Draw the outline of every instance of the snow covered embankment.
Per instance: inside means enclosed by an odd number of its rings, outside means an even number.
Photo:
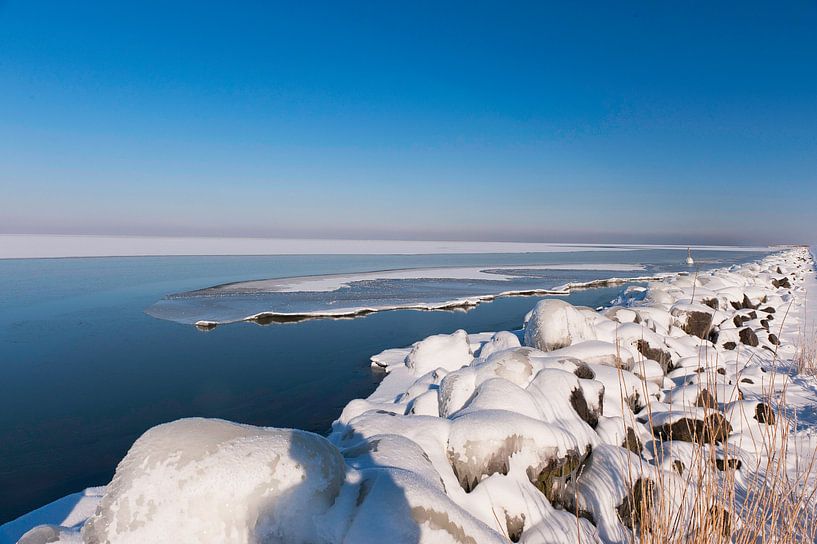
[[[429,337],[406,349],[388,350],[372,359],[390,372],[373,396],[349,402],[327,438],[301,431],[251,427],[218,420],[186,419],[152,428],[133,445],[89,521],[71,528],[49,526],[35,529],[20,542],[230,542],[344,543],[391,542],[447,542],[465,544],[501,542],[630,542],[635,534],[643,541],[683,541],[704,530],[724,541],[746,539],[766,524],[768,531],[804,531],[797,515],[808,516],[813,504],[787,510],[787,499],[814,482],[801,472],[816,444],[812,430],[789,419],[817,406],[817,388],[809,377],[790,378],[804,299],[803,282],[813,274],[811,256],[797,248],[752,264],[652,284],[645,298],[598,312],[553,299],[541,301],[529,315],[523,331],[467,335],[464,331]]]

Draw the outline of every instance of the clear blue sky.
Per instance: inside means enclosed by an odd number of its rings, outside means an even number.
[[[764,242],[817,240],[817,2],[776,2],[422,3],[357,3],[0,1],[0,232],[164,234],[569,241]]]

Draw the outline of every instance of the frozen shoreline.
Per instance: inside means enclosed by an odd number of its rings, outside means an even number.
[[[655,281],[678,275],[677,273],[663,273],[658,275],[629,277],[627,278],[613,277],[582,282],[570,282],[551,289],[536,289],[510,290],[497,293],[448,300],[436,303],[413,303],[372,306],[351,306],[319,311],[289,312],[262,311],[248,316],[230,320],[200,320],[190,323],[201,329],[211,329],[220,325],[245,321],[263,324],[274,323],[288,323],[325,318],[336,319],[360,317],[377,312],[400,310],[415,310],[426,311],[466,309],[504,297],[525,296],[568,295],[575,290],[588,289],[618,285],[625,283]]]
[[[797,261],[770,256],[763,267],[740,266],[731,271],[709,271],[698,278],[676,277],[651,285],[647,301],[600,314],[583,309],[538,309],[532,314],[522,339],[534,348],[519,348],[519,334],[496,333],[440,335],[372,357],[377,365],[389,367],[389,375],[369,398],[349,402],[329,439],[346,463],[335,498],[318,516],[324,520],[321,531],[335,532],[354,542],[389,534],[406,535],[415,527],[424,541],[446,529],[415,512],[445,512],[454,525],[477,542],[503,542],[517,529],[523,541],[535,542],[537,538],[575,535],[577,526],[588,541],[618,542],[623,520],[596,502],[596,497],[620,502],[627,489],[620,481],[609,496],[595,497],[603,479],[617,474],[626,455],[640,455],[651,471],[672,471],[679,454],[647,449],[653,434],[639,416],[649,404],[658,423],[669,426],[696,412],[702,388],[714,387],[710,394],[723,397],[717,408],[734,427],[728,439],[748,468],[758,454],[747,443],[765,428],[759,421],[746,421],[742,409],[759,410],[764,386],[777,392],[778,384],[767,382],[762,369],[794,358],[800,317],[782,318],[789,304],[811,314],[814,274],[802,272]],[[578,520],[554,506],[560,499],[530,486],[530,468],[537,458],[564,459],[592,445],[595,471],[588,469],[584,484],[573,490],[590,511],[596,524]],[[521,443],[503,470],[490,469],[496,450],[490,441],[502,438],[509,426],[534,441]],[[475,438],[497,436],[471,449],[478,457],[459,466],[453,459],[459,451],[459,433]],[[695,327],[701,312],[719,319],[716,336],[703,332],[704,339],[682,329]],[[206,420],[184,420],[162,428],[183,430],[186,424],[221,444]],[[643,390],[640,412],[629,408],[618,386],[618,373],[626,377],[628,395]],[[63,523],[48,516],[47,507],[11,523],[19,530],[36,522]],[[570,391],[554,384],[574,382],[585,398],[584,414],[571,408]],[[693,380],[694,388],[686,384],[701,366],[713,370],[715,385]],[[76,527],[56,530],[61,542],[79,541]],[[803,387],[789,393],[803,403],[817,403]],[[642,444],[637,453],[627,448],[628,428]],[[741,381],[743,400],[734,400],[737,379],[759,380],[757,386]],[[792,287],[772,287],[769,283],[791,275]],[[264,429],[238,426],[242,432],[266,437]],[[605,402],[591,400],[600,383]],[[408,501],[412,514],[400,514],[401,500]],[[335,454],[327,453],[318,464],[326,468]],[[100,531],[114,530],[103,514]],[[780,347],[773,342],[769,323],[775,328]],[[375,524],[376,511],[390,514]],[[568,394],[554,405],[548,397]],[[700,302],[718,299],[717,309]],[[554,341],[568,335],[566,348]],[[123,502],[121,479],[118,500]],[[591,377],[579,368],[590,368]],[[536,391],[545,385],[545,396]],[[541,444],[542,431],[549,437]],[[433,483],[439,477],[442,489]]]
[[[410,254],[514,253],[598,251],[616,251],[646,249],[686,249],[686,246],[666,245],[590,244],[504,242],[430,241],[290,239],[263,238],[171,237],[76,235],[0,234],[0,259],[144,256],[193,256],[263,255]],[[767,247],[745,247],[697,245],[692,249],[708,249],[728,251],[767,251]]]

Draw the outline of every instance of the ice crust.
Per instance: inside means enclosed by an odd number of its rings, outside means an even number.
[[[339,543],[408,542],[473,544],[509,542],[631,542],[635,536],[624,504],[637,492],[633,484],[662,478],[666,503],[682,514],[688,510],[696,481],[678,474],[700,445],[683,433],[689,425],[719,423],[714,455],[741,460],[736,486],[757,475],[765,452],[759,439],[775,425],[789,425],[786,415],[763,403],[767,393],[786,395],[790,406],[817,406],[814,384],[801,379],[791,382],[775,381],[772,367],[794,359],[798,332],[806,319],[805,290],[815,285],[812,258],[805,249],[797,248],[771,255],[759,262],[651,283],[647,290],[633,290],[613,307],[599,312],[550,299],[539,302],[529,316],[523,331],[469,334],[464,331],[431,336],[405,348],[392,348],[372,357],[373,364],[387,369],[387,376],[372,397],[350,401],[326,437],[295,430],[252,427],[218,420],[186,419],[154,427],[137,440],[121,463],[92,517],[71,527],[39,527],[19,541],[30,544],[45,535],[59,542]],[[813,436],[804,430],[797,447],[815,447]]]
[[[66,235],[0,234],[0,258],[39,258],[72,257],[180,255],[262,255],[397,254],[513,253],[538,252],[617,251],[637,249],[669,249],[682,250],[686,247],[667,245],[614,245],[506,242],[364,240],[209,237],[157,237],[135,236]],[[735,251],[766,251],[765,247],[696,246],[692,249]]]

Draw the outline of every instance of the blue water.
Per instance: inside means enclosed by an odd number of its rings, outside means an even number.
[[[370,395],[382,376],[369,367],[368,357],[386,348],[407,345],[430,334],[465,328],[471,332],[518,328],[537,298],[506,298],[480,306],[469,312],[420,312],[404,310],[374,314],[361,319],[312,321],[263,327],[250,323],[231,324],[206,333],[194,327],[151,317],[144,311],[166,295],[251,279],[418,267],[451,266],[490,266],[539,262],[638,262],[660,266],[681,262],[685,252],[642,251],[636,252],[503,255],[195,257],[0,260],[0,524],[70,492],[109,481],[116,466],[134,440],[152,425],[187,416],[219,417],[259,425],[296,427],[324,433],[349,399]],[[598,306],[609,302],[623,287],[579,291],[565,298],[576,304]],[[714,252],[699,255],[705,266],[750,260],[759,254]]]

